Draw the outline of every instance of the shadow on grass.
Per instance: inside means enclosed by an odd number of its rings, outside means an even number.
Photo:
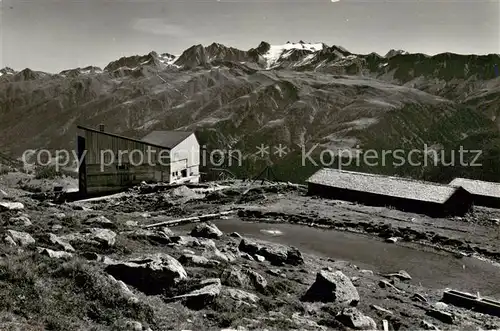
[[[85,329],[93,329],[98,330],[102,327],[110,327],[120,320],[127,319],[139,321],[154,327],[155,322],[152,308],[146,305],[128,300],[117,286],[104,274],[97,268],[78,259],[66,261],[52,259],[30,252],[15,254],[8,252],[6,257],[0,260],[0,310],[30,321],[34,325],[43,325],[46,330],[54,330],[69,331]],[[1,251],[8,251],[8,248],[2,247]]]

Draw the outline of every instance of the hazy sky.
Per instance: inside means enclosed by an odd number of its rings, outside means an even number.
[[[257,45],[262,39],[276,45],[289,41],[324,42],[329,45],[341,45],[352,52],[367,53],[374,51],[382,55],[392,48],[431,54],[446,52],[483,54],[500,52],[500,0],[489,1],[479,0],[462,1],[450,0],[433,1],[429,0],[342,0],[333,2],[328,0],[307,0],[300,1],[278,0],[259,1],[251,0],[158,1],[138,0],[63,0],[59,1],[39,0],[0,0],[2,8],[0,27],[2,36],[0,62],[0,67],[9,66],[17,70],[27,67],[52,72],[58,72],[64,69],[92,65],[103,67],[108,63],[122,56],[148,53],[152,50],[178,55],[185,49],[195,44],[208,45],[214,41],[246,50]]]

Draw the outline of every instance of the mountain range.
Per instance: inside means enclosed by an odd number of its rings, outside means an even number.
[[[75,149],[77,124],[93,127],[104,124],[108,132],[139,138],[154,130],[195,130],[204,150],[241,150],[244,158],[242,166],[228,166],[236,175],[246,177],[255,176],[269,163],[278,179],[300,182],[320,166],[321,151],[339,149],[358,152],[364,150],[423,149],[425,145],[443,153],[448,158],[462,147],[482,151],[479,161],[484,165],[480,168],[460,165],[439,166],[350,165],[360,170],[439,181],[446,181],[458,175],[500,182],[500,81],[495,67],[500,64],[500,54],[466,55],[447,53],[435,55],[413,54],[400,50],[391,50],[384,56],[375,53],[355,55],[342,47],[300,41],[276,46],[263,41],[255,48],[241,50],[216,43],[207,46],[194,45],[179,55],[153,52],[140,56],[123,57],[102,68],[92,67],[68,69],[56,74],[28,69],[17,71],[8,68],[0,69],[0,153],[18,158],[26,149]],[[269,146],[270,157],[263,158],[255,154],[261,145]],[[311,151],[310,156],[320,165],[303,164],[304,151]],[[280,144],[286,147],[286,154],[274,154]]]

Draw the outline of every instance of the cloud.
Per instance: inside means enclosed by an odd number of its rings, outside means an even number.
[[[141,19],[136,19],[133,25],[133,29],[143,32],[158,35],[162,35],[176,37],[186,37],[190,35],[190,32],[181,25],[167,23],[164,19],[156,18],[139,18]]]
[[[335,3],[336,2],[340,2],[340,0],[331,0],[331,2]]]

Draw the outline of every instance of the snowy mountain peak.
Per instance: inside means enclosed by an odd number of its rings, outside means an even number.
[[[324,49],[325,45],[322,43],[305,43],[301,41],[297,43],[288,43],[280,45],[270,45],[268,50],[263,56],[266,62],[267,69],[270,69],[275,66],[278,61],[282,58],[286,58],[291,55],[294,51],[299,50],[304,51],[307,53],[312,53],[320,51]]]
[[[6,68],[0,69],[0,77],[4,75],[13,75],[17,72],[16,71],[9,67],[4,67]]]
[[[385,56],[385,58],[389,58],[393,57],[397,55],[406,55],[410,54],[408,52],[403,50],[399,50],[391,49]]]

